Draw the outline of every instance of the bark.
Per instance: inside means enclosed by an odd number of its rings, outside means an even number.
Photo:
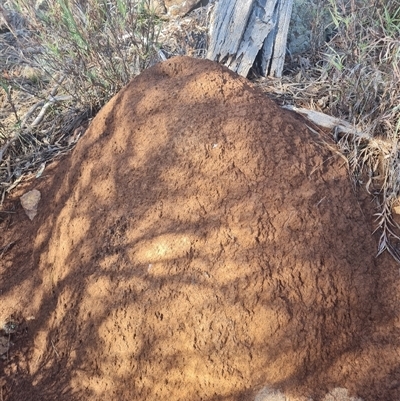
[[[288,29],[292,10],[293,0],[219,0],[215,7],[210,30],[210,43],[207,58],[223,63],[234,71],[243,76],[247,76],[253,65],[263,76],[281,76],[284,62]]]

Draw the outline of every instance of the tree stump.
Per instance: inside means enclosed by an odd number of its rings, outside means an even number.
[[[287,35],[294,0],[219,0],[214,9],[210,30],[210,41],[207,58],[224,64],[240,75],[247,76],[253,66],[262,76],[281,76],[285,59]]]

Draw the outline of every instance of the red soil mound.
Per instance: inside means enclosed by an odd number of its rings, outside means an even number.
[[[137,77],[102,109],[74,151],[34,186],[43,192],[38,215],[31,223],[14,201],[16,214],[2,213],[1,318],[18,320],[19,326],[10,337],[14,344],[2,362],[2,392],[8,400],[253,400],[257,391],[264,386],[280,389],[297,400],[306,395],[319,399],[334,387],[345,387],[366,401],[400,400],[399,270],[387,255],[375,260],[376,243],[371,234],[371,221],[367,211],[365,216],[351,187],[343,161],[324,147],[299,118],[279,108],[244,80],[215,63],[187,58],[176,58],[152,68]]]

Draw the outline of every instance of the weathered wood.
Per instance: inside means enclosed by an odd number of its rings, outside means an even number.
[[[303,108],[299,108],[295,106],[290,105],[286,105],[281,107],[293,111],[301,115],[320,127],[327,128],[333,130],[335,130],[335,134],[340,134],[342,133],[355,135],[361,138],[369,138],[367,134],[348,122],[344,120],[328,115],[324,113],[313,110]]]
[[[254,64],[264,76],[269,75],[280,76],[282,72],[286,46],[287,33],[293,4],[293,0],[221,0],[216,4],[210,29],[210,43],[207,58],[223,63],[231,69],[243,76],[247,76],[250,69]]]

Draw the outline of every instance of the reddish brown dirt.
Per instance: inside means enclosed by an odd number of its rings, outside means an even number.
[[[43,192],[38,214],[31,223],[19,205],[16,192],[0,213],[2,234],[0,319],[19,322],[18,330],[10,336],[13,345],[0,363],[2,400],[205,400],[252,400],[263,385],[282,390],[293,399],[310,396],[319,401],[333,387],[344,387],[366,401],[400,400],[400,337],[399,268],[386,254],[375,260],[376,241],[371,234],[373,212],[366,201],[356,197],[342,160],[330,152],[299,118],[281,109],[243,79],[214,63],[186,58],[176,58],[145,71],[109,102],[94,120],[72,154],[27,186]]]

